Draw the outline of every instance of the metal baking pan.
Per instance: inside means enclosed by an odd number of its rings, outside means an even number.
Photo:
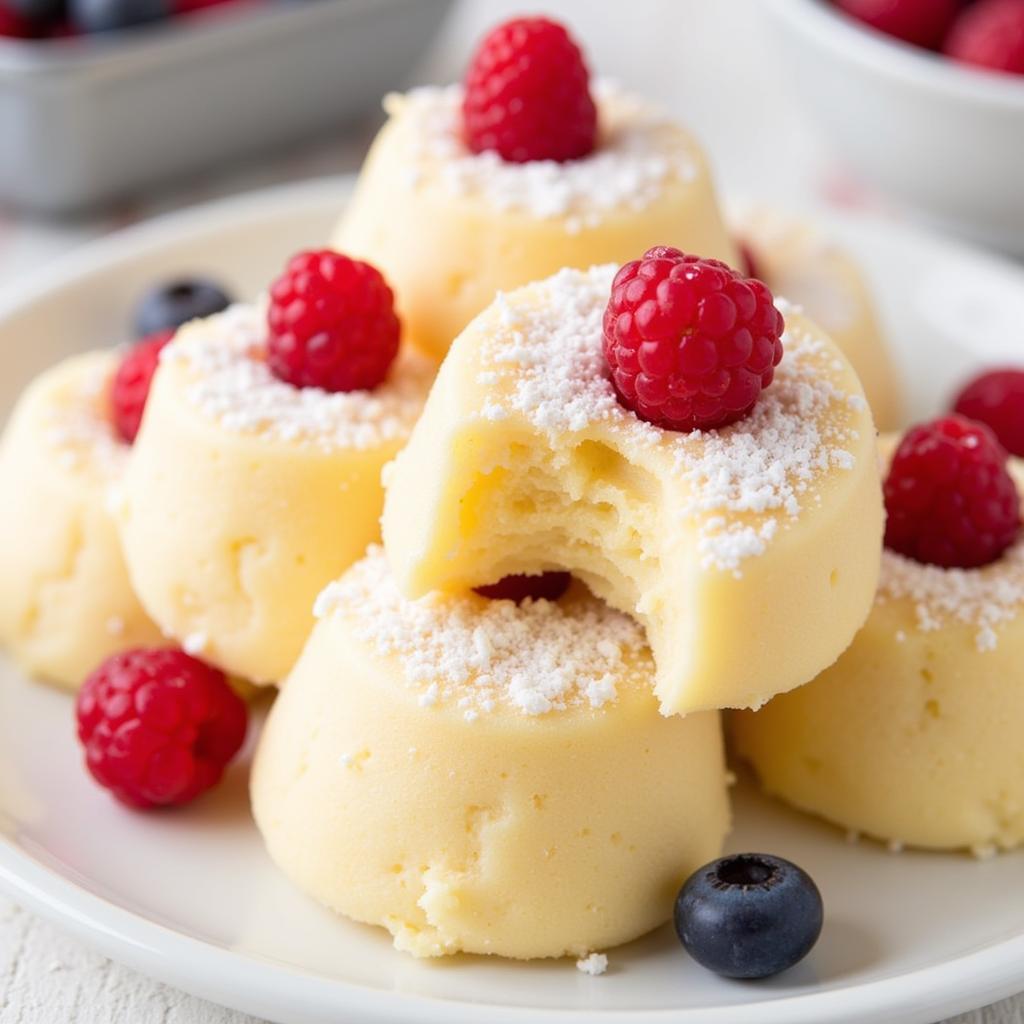
[[[118,33],[41,42],[0,39],[0,202],[53,214],[79,211],[230,160],[234,161],[321,133],[331,133],[377,106],[383,93],[400,83],[443,19],[452,0],[267,0],[261,3],[239,3]]]

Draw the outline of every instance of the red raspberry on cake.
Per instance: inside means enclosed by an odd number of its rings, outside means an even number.
[[[369,264],[327,249],[302,252],[291,259],[282,275],[271,285],[268,315],[268,363],[275,377],[299,387],[316,387],[333,393],[372,389],[384,381],[400,346],[400,322],[395,312],[393,294],[381,273]]]
[[[114,655],[106,660],[85,680],[76,702],[78,738],[84,746],[88,771],[123,804],[138,808],[184,804],[216,784],[244,741],[247,725],[247,707],[229,686],[224,673],[176,649],[137,649]]]
[[[1012,74],[1024,74],[1024,0],[981,0],[961,13],[944,44],[945,53],[958,62]]]
[[[957,13],[959,5],[958,0],[835,0],[836,6],[855,19],[882,33],[911,44],[933,50],[939,46]]]
[[[138,433],[153,377],[159,364],[160,352],[174,337],[174,330],[164,330],[151,335],[136,343],[127,352],[117,370],[111,386],[111,405],[115,426],[122,439],[129,444],[133,443]]]
[[[888,548],[920,562],[946,567],[972,568],[987,564],[998,558],[1016,539],[1020,524],[1020,502],[1015,483],[1007,468],[1007,454],[988,427],[954,415],[914,427],[906,433],[895,453],[883,488],[887,515],[885,543]]]
[[[505,161],[518,163],[541,160],[566,161],[584,157],[595,149],[597,130],[597,110],[589,89],[589,73],[581,50],[563,26],[542,16],[510,20],[489,32],[472,58],[466,75],[463,108],[464,137],[471,152],[496,151]]]
[[[571,576],[568,572],[558,571],[551,571],[538,574],[514,574],[503,577],[495,583],[474,588],[477,593],[485,598],[510,600],[519,603],[527,599],[556,601],[567,591],[571,581]]]
[[[1024,456],[1024,370],[1007,368],[991,370],[980,375],[967,384],[955,399],[954,411],[962,416],[986,424],[995,434],[998,440],[1009,453],[1016,456]]]
[[[643,419],[666,429],[685,431],[722,427],[741,419],[752,410],[762,390],[768,386],[783,355],[782,337],[784,322],[766,285],[737,272],[721,261],[684,254],[675,248],[661,246],[650,249],[642,259],[623,265],[613,281],[611,297],[604,315],[604,351],[620,402]]]

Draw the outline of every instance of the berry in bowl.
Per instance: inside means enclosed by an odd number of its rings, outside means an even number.
[[[1024,195],[1019,186],[1019,172],[1024,156],[1024,4],[1018,0],[976,0],[970,5],[912,0],[836,0],[772,0],[767,6],[800,99],[839,159],[860,178],[919,218],[970,239],[1015,255],[1024,254]]]

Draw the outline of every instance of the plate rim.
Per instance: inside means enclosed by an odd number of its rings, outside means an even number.
[[[884,1015],[889,1024],[922,1024],[1010,996],[1024,987],[1024,930],[949,960],[872,981],[742,1003],[713,1006],[625,1010],[535,1008],[409,994],[326,977],[281,962],[230,949],[153,920],[82,887],[20,846],[8,834],[0,834],[0,889],[21,905],[66,928],[102,953],[153,978],[230,1008],[272,1019],[328,1020],[341,1009],[360,1015],[359,1020],[427,1024],[477,1024],[482,1013],[499,1022],[521,1021],[525,1016],[537,1024],[558,1024],[597,1017],[612,1024],[641,1020],[694,1024],[848,1024]],[[341,174],[257,189],[168,212],[79,245],[40,268],[19,275],[0,289],[0,322],[46,298],[50,292],[109,270],[143,253],[262,218],[342,207],[356,176]],[[826,222],[862,230],[869,219],[912,244],[966,259],[991,262],[1020,271],[1017,265],[985,251],[874,215],[867,217],[821,207],[801,208],[789,204],[794,213],[812,212]]]

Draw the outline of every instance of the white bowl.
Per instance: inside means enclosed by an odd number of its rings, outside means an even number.
[[[857,25],[822,0],[768,0],[765,6],[777,28],[783,55],[801,98],[840,158],[858,175],[921,218],[973,240],[1019,256],[1024,255],[1024,79],[960,66],[932,53],[899,43]]]

